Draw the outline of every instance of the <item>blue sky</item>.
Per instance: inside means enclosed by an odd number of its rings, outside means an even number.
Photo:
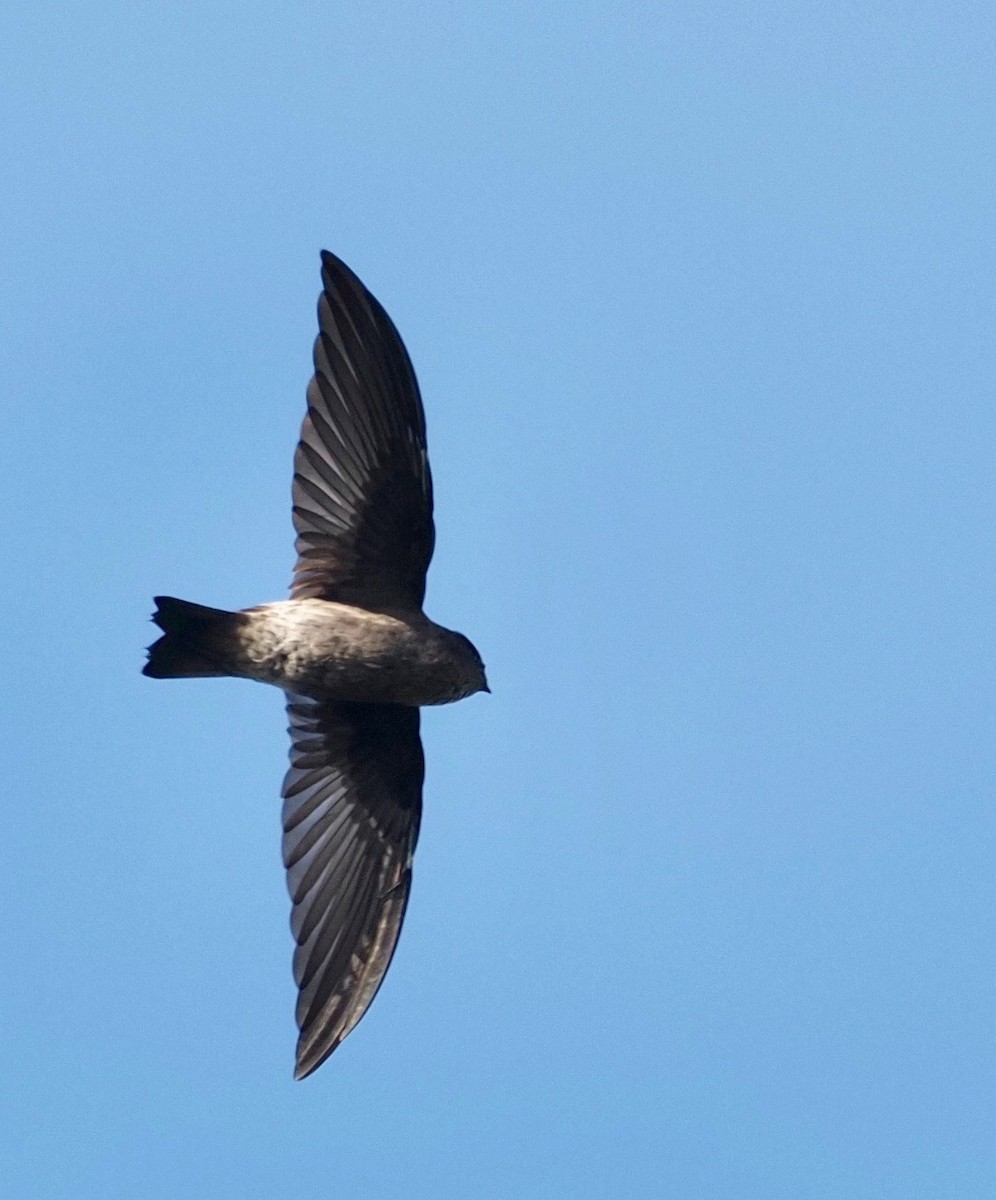
[[[0,16],[0,303],[3,709],[0,1172],[18,1199],[317,1195],[489,1200],[655,1196],[741,1200],[987,1197],[996,1189],[993,628],[993,45],[991,4],[612,3],[119,4],[34,2]],[[387,306],[409,345],[426,399],[439,528],[427,610],[481,647],[495,694],[424,716],[428,777],[412,904],[393,970],[366,1020],[316,1077],[292,1083],[293,995],[277,799],[287,748],[280,694],[230,680],[157,684],[139,676],[154,592],[234,608],[284,596],[292,564],[289,471],[310,364],[321,245],[344,257]]]

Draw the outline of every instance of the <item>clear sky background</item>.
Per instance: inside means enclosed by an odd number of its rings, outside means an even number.
[[[33,3],[0,16],[0,509],[3,515],[0,1091],[3,1194],[18,1199],[332,1196],[490,1200],[983,1198],[996,1194],[996,852],[994,719],[994,13],[991,3],[442,3]],[[391,974],[367,1018],[316,1077],[292,1083],[293,987],[277,814],[287,749],[280,694],[231,680],[155,683],[139,676],[154,592],[233,608],[284,596],[292,564],[289,471],[308,378],[321,245],[344,257],[387,306],[409,345],[426,397],[439,533],[427,609],[481,647],[495,694],[425,714],[426,807],[409,916]]]

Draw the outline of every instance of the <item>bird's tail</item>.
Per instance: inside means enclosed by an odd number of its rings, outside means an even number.
[[[154,598],[157,608],[151,620],[163,630],[163,635],[148,649],[149,659],[143,669],[143,674],[155,678],[206,677],[229,675],[236,649],[235,638],[237,628],[247,620],[243,614],[209,607],[166,596],[158,596]]]

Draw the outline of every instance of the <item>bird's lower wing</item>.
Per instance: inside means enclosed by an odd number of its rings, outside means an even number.
[[[300,1030],[295,1078],[302,1078],[319,1067],[364,1015],[385,976],[398,940],[411,884],[411,864],[419,827],[424,766],[417,709],[402,706],[331,703],[288,694],[292,764],[283,784],[283,855],[292,902],[292,927],[295,937],[294,974],[299,990],[296,1019]]]

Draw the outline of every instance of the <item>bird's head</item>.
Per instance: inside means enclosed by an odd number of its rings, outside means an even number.
[[[484,663],[476,648],[467,637],[454,631],[448,631],[459,654],[463,668],[464,679],[467,685],[463,695],[467,696],[480,692],[490,693],[490,688],[487,681]]]

